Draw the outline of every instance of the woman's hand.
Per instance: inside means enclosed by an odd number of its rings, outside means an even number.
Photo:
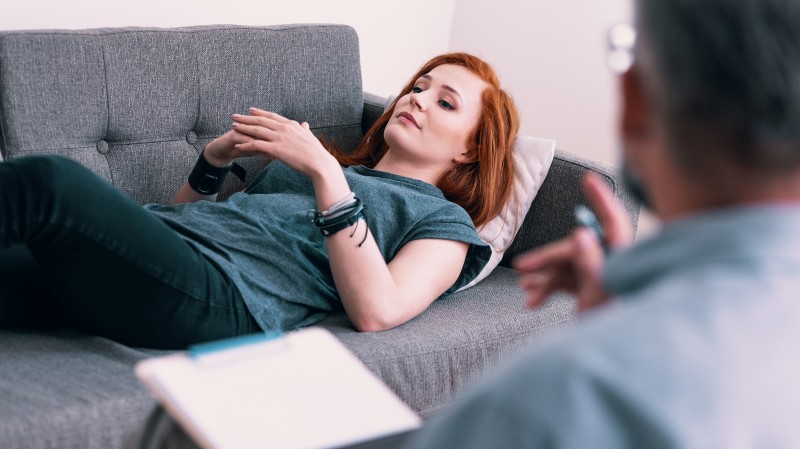
[[[516,258],[513,265],[520,273],[520,283],[527,293],[527,306],[532,308],[540,305],[552,294],[558,291],[565,291],[577,295],[579,311],[587,310],[607,302],[610,296],[602,286],[601,275],[604,262],[604,254],[600,243],[588,228],[579,228],[566,238]],[[625,210],[615,199],[610,189],[597,175],[589,174],[584,179],[583,186],[589,200],[602,224],[610,247],[617,248],[629,245],[632,240],[632,228]]]
[[[235,130],[231,130],[218,137],[207,144],[203,152],[204,158],[211,164],[215,166],[222,167],[229,165],[238,157],[251,156],[254,154],[249,154],[236,148],[236,145],[252,141],[252,138]]]
[[[323,210],[346,195],[350,190],[338,161],[326,150],[310,130],[308,123],[299,123],[274,113],[250,107],[251,116],[237,114],[233,116],[233,129],[213,140],[204,148],[203,155],[211,165],[222,167],[230,165],[236,158],[264,155],[280,160],[292,168],[308,176],[314,184],[319,209]],[[174,203],[183,203],[201,200],[214,200],[216,195],[203,195],[195,192],[186,182],[174,199]]]
[[[232,147],[237,151],[243,153],[262,153],[280,160],[292,168],[308,176],[314,181],[318,180],[333,168],[340,170],[338,162],[322,145],[310,130],[308,123],[299,123],[278,114],[250,107],[251,116],[237,114],[233,116],[234,121],[233,128],[236,133],[248,137],[247,141],[237,143]]]

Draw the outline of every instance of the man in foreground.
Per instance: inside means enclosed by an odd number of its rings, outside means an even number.
[[[525,447],[624,448],[703,448],[800,447],[800,388],[800,355],[793,344],[800,340],[800,37],[800,0],[638,0],[635,4],[636,41],[632,49],[632,66],[621,74],[620,134],[625,164],[664,226],[652,237],[629,248],[630,224],[603,184],[593,177],[586,180],[587,193],[603,225],[612,253],[606,260],[601,245],[588,229],[579,229],[569,238],[521,257],[516,261],[530,305],[536,306],[557,290],[566,290],[577,295],[580,310],[594,309],[584,315],[575,328],[539,346],[487,380],[444,415],[434,419],[410,444],[415,448],[521,448]],[[611,41],[615,53],[625,42]]]

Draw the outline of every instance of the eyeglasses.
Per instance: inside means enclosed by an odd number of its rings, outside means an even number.
[[[636,31],[629,23],[619,23],[610,28],[607,35],[607,48],[606,61],[608,66],[611,71],[617,74],[622,74],[629,70],[634,62],[634,47],[636,40]]]

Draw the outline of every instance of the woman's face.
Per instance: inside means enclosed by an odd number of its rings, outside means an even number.
[[[417,80],[412,91],[398,100],[384,132],[384,138],[393,157],[410,158],[417,162],[428,164],[433,168],[440,166],[445,170],[454,162],[467,162],[468,138],[477,126],[482,112],[482,95],[488,84],[472,72],[461,66],[445,64],[436,67]]]

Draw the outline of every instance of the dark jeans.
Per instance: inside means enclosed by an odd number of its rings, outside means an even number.
[[[0,163],[0,327],[48,326],[69,324],[128,345],[158,348],[183,348],[193,343],[255,332],[261,330],[246,308],[240,294],[227,276],[162,221],[79,163],[66,158],[46,156],[22,158]]]

